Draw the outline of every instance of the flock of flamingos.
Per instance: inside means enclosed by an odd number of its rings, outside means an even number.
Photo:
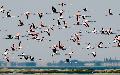
[[[18,51],[23,51],[21,54],[18,54],[19,59],[22,60],[24,59],[26,61],[35,61],[36,58],[34,56],[30,55],[26,52],[24,52],[24,48],[25,46],[22,44],[25,42],[20,39],[24,38],[28,41],[35,41],[40,43],[43,42],[51,42],[55,41],[49,38],[51,37],[56,38],[52,35],[57,31],[55,30],[61,31],[65,30],[69,32],[68,28],[72,30],[73,27],[85,28],[77,31],[79,32],[74,32],[70,34],[71,36],[66,40],[67,42],[71,41],[72,44],[81,47],[82,44],[83,46],[83,43],[81,44],[82,39],[84,38],[83,36],[86,36],[91,34],[100,35],[104,35],[107,37],[111,35],[114,35],[114,38],[110,40],[114,41],[113,42],[109,42],[110,46],[104,46],[105,42],[104,44],[103,41],[101,41],[95,45],[92,45],[90,42],[84,41],[86,47],[80,49],[86,50],[90,50],[91,51],[88,55],[88,57],[94,57],[94,59],[97,55],[97,52],[93,50],[99,48],[101,48],[100,49],[113,47],[120,47],[120,37],[119,33],[114,33],[116,32],[112,31],[112,28],[104,28],[104,27],[99,30],[97,30],[94,26],[93,30],[89,31],[91,30],[86,31],[83,29],[86,29],[86,30],[91,27],[91,23],[94,23],[98,21],[93,21],[89,19],[93,16],[91,16],[82,14],[84,11],[84,13],[88,13],[90,10],[86,8],[82,8],[82,10],[73,11],[76,13],[69,15],[65,14],[66,10],[64,10],[64,6],[65,8],[68,4],[62,2],[56,5],[58,5],[57,7],[55,6],[54,5],[50,7],[51,12],[44,12],[41,10],[38,12],[23,11],[21,14],[17,15],[10,14],[14,12],[13,10],[7,9],[7,7],[3,5],[1,5],[0,10],[0,14],[4,16],[1,17],[1,19],[5,19],[7,18],[11,19],[16,18],[17,22],[16,26],[20,31],[21,27],[27,26],[27,30],[23,33],[19,32],[14,32],[17,34],[11,35],[13,34],[9,34],[3,37],[0,39],[13,40],[13,39],[19,42],[11,44],[8,48],[1,50],[4,50],[4,53],[2,53],[3,59],[4,60],[8,62],[11,62],[9,55],[11,55]],[[70,50],[72,51],[67,53],[65,51],[69,50],[68,49],[64,43],[64,41],[63,40],[59,40],[55,43],[53,45],[52,43],[50,47],[46,46],[44,47],[48,47],[50,52],[51,57],[63,55],[64,55],[68,58],[64,59],[66,63],[71,61],[69,60],[73,57],[71,56],[76,53],[74,50]],[[26,21],[29,21],[30,17],[31,19],[33,15],[34,16],[39,20],[39,24],[31,23],[26,24]],[[48,21],[43,18],[46,16],[50,16],[53,15],[54,17],[55,18],[50,18],[54,23],[53,25],[49,24],[48,26],[46,23]],[[111,16],[115,15],[114,14],[112,11],[112,9],[108,9],[107,14],[105,14],[106,17]],[[76,20],[72,24],[67,20],[71,19]],[[39,58],[40,59],[36,59],[40,61],[44,60],[45,59]],[[1,34],[3,30],[1,28],[0,32]],[[65,35],[66,37],[67,33],[66,35],[58,34],[62,36],[61,37]],[[21,18],[22,17],[24,17],[25,21]],[[115,45],[114,46],[112,45],[111,44],[111,43]],[[85,38],[87,39],[89,40],[89,38]],[[7,30],[4,31],[8,32]],[[58,6],[60,8],[57,8]],[[67,17],[67,18],[65,17],[66,15]],[[30,44],[29,42],[28,44]],[[13,51],[14,53],[12,53]],[[84,32],[84,35],[83,34]],[[101,37],[102,39],[102,36]]]

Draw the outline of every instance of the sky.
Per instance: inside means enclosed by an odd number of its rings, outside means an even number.
[[[9,34],[15,35],[18,31],[19,32],[23,35],[27,35],[26,31],[30,28],[28,24],[35,23],[33,24],[38,25],[40,24],[40,20],[38,16],[37,15],[33,16],[30,16],[29,20],[26,20],[26,16],[24,15],[18,18],[16,16],[23,14],[27,11],[31,12],[32,13],[36,13],[41,11],[44,13],[52,13],[51,7],[54,6],[59,12],[62,8],[65,12],[64,13],[64,17],[68,24],[71,28],[65,29],[60,30],[57,28],[52,32],[50,37],[45,34],[41,35],[46,37],[46,40],[43,42],[38,42],[34,40],[25,40],[28,38],[21,38],[23,48],[21,50],[13,52],[9,55],[11,61],[16,61],[18,62],[25,61],[24,59],[22,60],[21,61],[17,55],[18,55],[24,52],[29,55],[34,56],[36,60],[35,61],[40,64],[45,64],[45,63],[54,61],[57,62],[61,60],[64,60],[69,57],[64,55],[64,54],[73,51],[75,52],[72,56],[71,60],[75,60],[74,59],[83,61],[96,60],[102,60],[107,57],[108,58],[110,57],[119,59],[120,57],[120,48],[118,47],[111,47],[114,45],[113,40],[116,34],[108,35],[92,34],[94,33],[89,34],[84,31],[92,31],[94,27],[99,31],[100,31],[102,27],[106,29],[112,28],[113,32],[117,33],[119,36],[120,32],[116,30],[120,29],[119,21],[120,17],[119,12],[120,14],[119,0],[71,0],[0,0],[0,6],[2,6],[3,5],[6,10],[11,10],[11,12],[10,12],[12,16],[15,16],[15,18],[1,18],[7,15],[6,14],[0,13],[0,30],[1,28],[0,35],[0,53],[1,60],[5,61],[3,58],[2,53],[4,53],[5,49],[10,47],[14,43],[19,43],[19,41],[14,39],[11,40],[7,39],[9,40],[3,39]],[[76,20],[74,14],[79,10],[81,11],[81,15],[88,15],[92,17],[86,19],[93,21],[97,21],[96,22],[90,23],[90,27],[88,28],[82,25],[76,26],[72,25],[74,24]],[[60,51],[60,55],[52,57],[52,55],[51,57],[52,51],[49,47],[53,46],[55,44],[59,42],[57,41],[61,41],[63,45],[64,44],[67,49],[68,50],[62,51]],[[42,19],[47,26],[57,25],[57,21],[53,21],[52,19],[56,19],[59,18],[59,15],[53,14],[47,14],[49,15],[44,15]],[[81,30],[82,31],[81,35],[83,35],[79,38],[81,38],[80,44],[79,46],[69,40],[72,37],[70,36]],[[84,49],[87,45],[86,43],[91,43],[91,45],[96,46],[101,40],[104,44],[104,46],[108,46],[110,48],[103,49],[105,48],[99,49],[97,48],[93,50],[91,48],[90,50]],[[18,21],[20,18],[26,24],[22,27],[18,27],[19,22]],[[104,16],[108,13],[108,9],[112,9],[112,11],[114,15],[110,16]],[[87,55],[92,52],[94,51],[98,54],[95,58],[91,55]],[[59,6],[58,4],[60,3],[63,2],[67,4],[63,7]],[[86,8],[89,10],[85,12],[81,9]],[[39,58],[43,59],[43,61],[38,61]],[[70,16],[74,16],[70,19],[68,17]],[[51,39],[51,42],[48,41],[48,39]],[[110,44],[107,43],[112,43]]]

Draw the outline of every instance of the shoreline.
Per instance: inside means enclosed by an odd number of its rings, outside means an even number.
[[[38,70],[34,69],[28,69],[30,70],[26,69],[12,69],[2,68],[4,69],[0,69],[0,73],[22,73],[26,74],[30,73],[28,74],[41,73],[120,73],[120,69],[110,69],[100,70],[96,70],[82,69],[75,69],[67,70],[69,69],[61,70],[44,70],[36,69]]]

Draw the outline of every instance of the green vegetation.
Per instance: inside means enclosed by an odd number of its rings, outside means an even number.
[[[85,70],[79,69],[75,69],[67,70],[69,69],[59,70],[45,70],[31,69],[10,69],[4,68],[6,69],[0,69],[0,73],[28,73],[26,74],[31,73],[29,74],[38,73],[120,73],[120,69],[113,69],[99,70],[93,70],[83,69]]]

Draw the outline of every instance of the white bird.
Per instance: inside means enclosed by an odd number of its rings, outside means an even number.
[[[101,42],[98,44],[98,48],[104,48],[102,46],[103,42]]]
[[[22,49],[21,42],[20,40],[18,49]]]
[[[30,14],[32,14],[28,11],[24,13],[26,16],[28,20]]]
[[[4,60],[5,58],[8,63],[10,61],[9,58],[10,57],[5,56],[4,58]]]
[[[113,43],[116,43],[118,41],[115,39],[114,38]]]
[[[112,14],[111,9],[109,9],[109,15],[113,15],[113,12]]]
[[[73,51],[67,54],[64,55],[69,55],[70,59],[71,57],[71,56],[74,52]]]
[[[88,20],[84,20],[83,22],[83,26],[84,25],[87,27],[89,27]]]
[[[9,55],[8,54],[8,49],[6,49],[6,51],[2,54],[5,56]]]
[[[96,56],[96,52],[91,52],[91,53],[95,58]]]
[[[98,31],[94,28],[92,31],[92,33],[96,33]]]
[[[7,50],[6,52],[4,52],[5,57],[8,53]]]
[[[88,43],[88,47],[87,45],[86,49],[90,49],[91,47],[90,43]]]
[[[5,9],[4,8],[3,10],[4,6],[1,6],[0,11],[0,12],[4,13]]]

